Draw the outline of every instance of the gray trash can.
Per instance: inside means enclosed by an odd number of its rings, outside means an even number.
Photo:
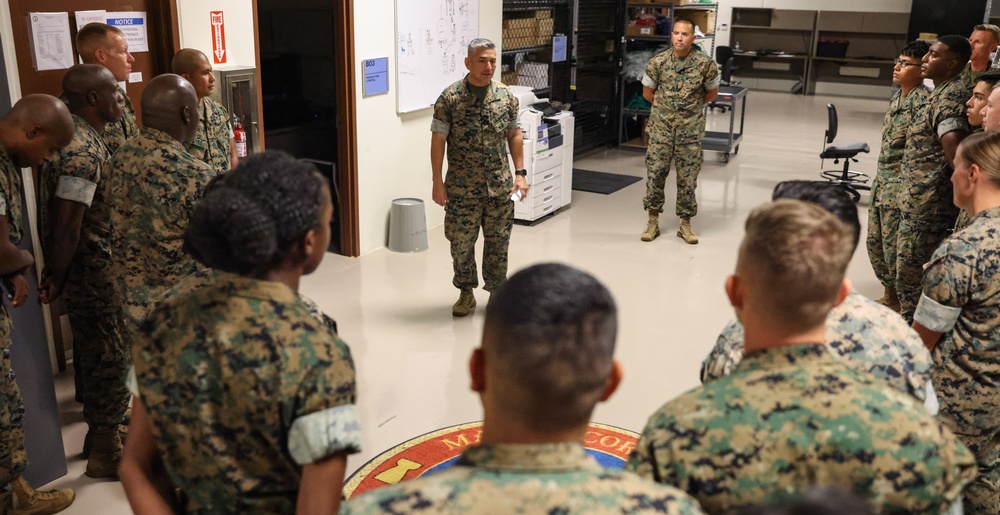
[[[402,198],[393,200],[391,208],[388,248],[392,251],[410,253],[423,251],[428,249],[426,220],[423,200],[414,198]]]

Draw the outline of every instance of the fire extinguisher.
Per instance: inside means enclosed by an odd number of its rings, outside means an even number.
[[[245,129],[242,122],[238,119],[235,114],[232,115],[233,119],[233,128],[234,140],[238,157],[243,158],[247,156],[247,138]]]

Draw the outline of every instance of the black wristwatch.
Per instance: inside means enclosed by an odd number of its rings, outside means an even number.
[[[525,176],[526,178],[527,173],[526,169],[518,169],[520,170],[515,170],[515,175],[520,176]]]

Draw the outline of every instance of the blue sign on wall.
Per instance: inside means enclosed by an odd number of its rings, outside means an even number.
[[[363,96],[367,96],[386,93],[388,92],[388,57],[369,59],[363,61],[364,78]]]

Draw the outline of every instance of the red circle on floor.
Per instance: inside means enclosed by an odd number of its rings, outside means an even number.
[[[411,479],[452,466],[466,448],[478,443],[482,432],[482,421],[452,426],[428,433],[406,441],[376,456],[352,474],[345,483],[343,494],[348,499],[355,495],[380,487]],[[623,468],[630,452],[635,448],[639,434],[622,428],[591,422],[585,435],[584,444],[589,453],[605,468]]]

